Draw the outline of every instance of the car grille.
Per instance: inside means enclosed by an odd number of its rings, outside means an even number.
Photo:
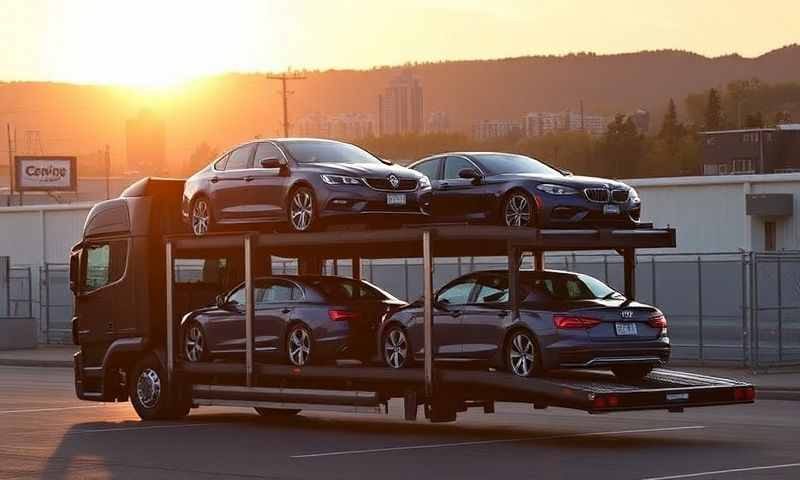
[[[586,188],[584,192],[588,200],[593,202],[602,203],[607,203],[609,200],[610,193],[608,189],[602,188]]]
[[[364,181],[373,189],[385,191],[414,191],[417,187],[417,179],[399,179],[399,184],[397,188],[393,187],[387,178],[365,178]]]
[[[628,190],[620,189],[616,189],[612,191],[612,200],[616,203],[625,203],[628,199],[629,194]]]

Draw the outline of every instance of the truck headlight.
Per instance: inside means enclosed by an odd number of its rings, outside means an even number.
[[[552,195],[572,195],[577,193],[577,190],[573,188],[565,186],[552,184],[541,184],[536,187],[536,189]]]

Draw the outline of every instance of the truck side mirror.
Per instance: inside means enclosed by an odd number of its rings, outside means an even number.
[[[80,266],[80,250],[71,253],[70,258],[69,281],[69,287],[74,296],[78,294],[79,288],[79,284],[80,274],[79,270]]]

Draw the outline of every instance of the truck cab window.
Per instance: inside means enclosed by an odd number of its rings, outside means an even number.
[[[84,278],[83,284],[85,292],[90,292],[96,290],[121,279],[125,272],[127,259],[127,240],[115,240],[104,243],[95,244],[88,246],[85,253],[86,264],[82,271]]]

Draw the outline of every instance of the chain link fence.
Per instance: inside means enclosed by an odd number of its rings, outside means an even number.
[[[671,254],[647,254],[637,255],[636,300],[659,307],[668,317],[670,337],[673,343],[673,358],[698,362],[733,363],[759,368],[780,365],[800,364],[800,252],[746,253]],[[50,264],[40,269],[42,287],[40,291],[41,321],[45,341],[52,343],[70,342],[70,324],[72,313],[72,297],[69,287],[68,265]],[[412,301],[422,294],[422,265],[420,259],[362,260],[362,278],[407,301]],[[618,290],[623,290],[624,274],[622,258],[615,254],[548,254],[545,258],[546,268],[581,272],[597,277]],[[437,288],[456,277],[472,271],[507,268],[506,258],[479,258],[465,257],[440,259],[435,263],[434,282]],[[30,315],[32,310],[30,295],[31,269],[12,268],[13,309],[16,315]],[[341,261],[324,263],[324,274],[352,275],[352,262]],[[202,277],[202,267],[189,265],[178,268],[175,276],[179,281],[188,282]],[[272,270],[276,274],[296,274],[297,262],[289,260],[274,260]],[[532,258],[523,260],[523,268],[532,268]]]
[[[25,266],[15,266],[8,268],[3,268],[0,277],[0,319],[5,318],[33,318],[32,281],[32,268]]]

